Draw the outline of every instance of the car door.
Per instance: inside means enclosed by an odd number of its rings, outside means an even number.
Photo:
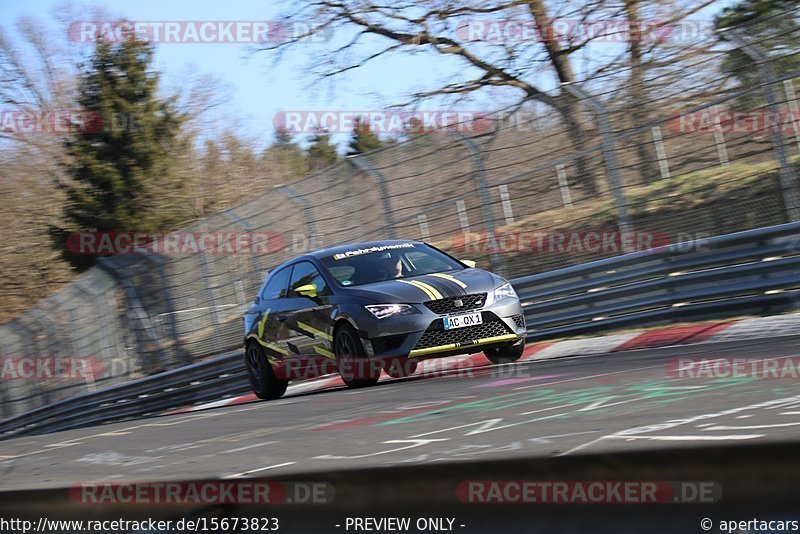
[[[307,363],[319,368],[321,373],[326,372],[325,368],[333,359],[330,314],[331,305],[330,301],[331,291],[327,283],[315,265],[309,261],[300,261],[294,265],[289,285],[288,299],[292,301],[292,311],[287,321],[288,328],[294,331],[291,341],[296,351],[303,356]],[[317,295],[313,297],[299,294],[296,289],[310,284],[315,286]]]
[[[288,347],[288,341],[290,333],[285,324],[291,303],[288,297],[288,285],[291,274],[291,266],[287,266],[278,271],[271,273],[260,293],[257,305],[247,312],[252,312],[256,315],[247,319],[250,323],[249,332],[254,333],[267,353],[271,356],[280,360],[293,356]]]

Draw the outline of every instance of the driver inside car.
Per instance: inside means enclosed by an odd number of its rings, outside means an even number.
[[[385,280],[395,278],[399,278],[403,276],[403,265],[399,256],[393,256],[390,254],[386,257],[381,259],[379,270],[379,275]]]

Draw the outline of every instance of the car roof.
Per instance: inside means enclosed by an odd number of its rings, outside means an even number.
[[[270,269],[270,274],[275,272],[295,263],[303,260],[307,261],[312,258],[319,260],[328,256],[352,250],[381,246],[402,244],[407,243],[420,244],[424,245],[425,243],[413,240],[385,240],[379,241],[360,242],[344,245],[316,250],[292,258]]]
[[[425,244],[421,242],[413,240],[382,240],[380,241],[358,242],[339,246],[326,248],[307,253],[305,256],[311,256],[319,259],[352,250],[362,249],[390,245],[397,245],[409,243],[414,244]]]

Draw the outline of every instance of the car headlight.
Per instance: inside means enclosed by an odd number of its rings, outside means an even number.
[[[506,298],[510,298],[519,299],[511,283],[506,283],[496,288],[488,294],[486,305],[494,304],[493,303]]]
[[[379,305],[365,305],[364,307],[374,315],[377,319],[384,319],[392,316],[401,315],[410,315],[420,313],[417,309],[410,305],[406,304],[381,304]]]

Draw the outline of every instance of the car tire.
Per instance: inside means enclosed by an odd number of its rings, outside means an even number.
[[[384,367],[384,370],[388,376],[395,379],[408,377],[414,374],[417,368],[419,361],[405,357],[403,358],[397,358],[388,360]]]
[[[251,342],[246,347],[244,358],[251,388],[257,397],[266,400],[273,400],[279,398],[285,394],[288,385],[288,381],[278,379],[273,370],[262,347],[257,342]]]
[[[368,358],[360,338],[354,328],[346,323],[344,323],[336,329],[334,337],[334,351],[338,365],[339,374],[345,384],[352,388],[374,386],[379,380],[382,367],[379,361]]]
[[[525,344],[524,342],[517,345],[508,345],[490,349],[487,349],[484,353],[488,360],[493,364],[502,364],[515,362],[520,359],[524,351]]]

